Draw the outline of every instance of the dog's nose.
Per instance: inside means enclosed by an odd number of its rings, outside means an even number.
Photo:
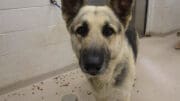
[[[103,66],[104,60],[104,56],[103,52],[99,51],[94,51],[90,50],[92,51],[88,51],[84,53],[83,58],[83,65],[85,66],[83,66],[87,73],[92,74],[90,75],[94,75],[98,74]]]

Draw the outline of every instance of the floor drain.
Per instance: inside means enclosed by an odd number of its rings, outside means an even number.
[[[61,101],[78,101],[78,99],[76,95],[71,94],[63,96]]]

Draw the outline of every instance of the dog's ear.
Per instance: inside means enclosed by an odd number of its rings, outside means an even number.
[[[109,0],[108,2],[108,6],[112,9],[121,22],[123,23],[124,27],[128,27],[126,26],[128,25],[130,20],[131,20],[132,12],[133,5],[135,0]]]
[[[81,8],[82,7],[86,4],[86,0],[61,0],[62,8],[62,12],[64,19],[65,20],[67,24],[71,23],[71,22],[73,19],[78,13]]]

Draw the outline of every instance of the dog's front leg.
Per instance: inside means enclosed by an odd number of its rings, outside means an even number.
[[[95,92],[94,98],[95,96],[96,101],[109,101],[107,95],[105,93],[107,92],[101,91],[99,92]]]
[[[130,60],[128,63],[127,61],[127,66],[126,64],[120,75],[117,75],[120,77],[116,77],[115,81],[114,90],[114,94],[119,94],[115,97],[118,98],[114,101],[130,101],[131,97],[131,94],[134,82],[135,76],[135,65],[132,61],[132,64]]]
[[[108,84],[102,81],[98,78],[90,78],[89,81],[94,91],[94,96],[96,100],[97,101],[108,101],[107,98],[108,98],[107,95],[108,95],[107,93],[108,91],[107,90],[108,86],[107,88]]]

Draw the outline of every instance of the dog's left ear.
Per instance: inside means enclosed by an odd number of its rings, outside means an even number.
[[[76,16],[81,8],[86,4],[86,0],[61,0],[62,8],[62,12],[64,19],[68,25],[69,24],[70,24],[75,16]]]
[[[135,0],[109,0],[108,5],[114,12],[121,22],[123,23],[124,27],[127,27],[129,23],[130,19],[131,21],[132,14],[132,10]]]

